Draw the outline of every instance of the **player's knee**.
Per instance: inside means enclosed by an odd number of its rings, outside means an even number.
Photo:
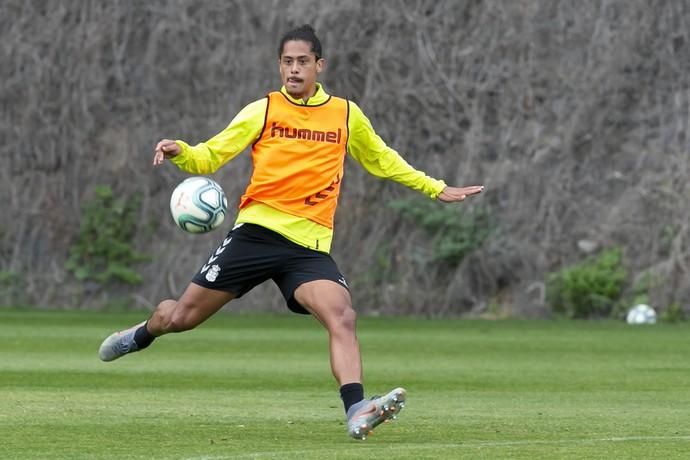
[[[343,305],[336,309],[336,314],[334,319],[335,327],[341,331],[345,331],[349,333],[354,332],[356,328],[357,315],[354,309],[349,305]]]

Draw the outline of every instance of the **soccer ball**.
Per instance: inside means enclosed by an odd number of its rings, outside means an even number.
[[[657,319],[655,310],[651,307],[645,304],[638,304],[630,309],[627,314],[626,320],[628,324],[655,324]]]
[[[170,202],[170,208],[173,219],[178,226],[183,230],[190,233],[206,233],[218,227],[223,221],[227,213],[227,200],[223,190],[214,180],[204,177],[196,176],[185,179],[173,190]]]

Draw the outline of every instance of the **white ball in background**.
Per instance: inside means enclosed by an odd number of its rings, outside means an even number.
[[[626,318],[627,323],[635,325],[642,324],[655,324],[657,319],[656,313],[654,309],[648,305],[644,304],[638,304],[631,308],[628,312]]]

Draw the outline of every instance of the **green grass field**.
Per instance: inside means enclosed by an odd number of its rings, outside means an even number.
[[[218,315],[196,330],[159,339],[150,349],[107,364],[97,360],[99,342],[113,330],[141,321],[143,315],[84,312],[33,312],[0,310],[0,458],[17,459],[226,459],[423,458],[553,459],[557,458],[610,459],[690,459],[690,350],[688,325],[629,326],[615,322],[480,321],[362,318],[358,329],[364,358],[367,393],[382,393],[398,385],[408,388],[408,404],[398,421],[382,426],[365,442],[351,440],[346,436],[342,406],[329,367],[326,334],[312,318],[294,315],[278,316]]]

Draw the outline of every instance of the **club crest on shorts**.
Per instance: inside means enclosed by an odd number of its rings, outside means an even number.
[[[205,276],[206,280],[210,282],[215,282],[220,272],[220,268],[219,265],[215,264],[213,265],[212,265],[208,271]]]
[[[227,245],[229,244],[233,237],[227,237],[223,242],[210,257],[206,264],[203,265],[200,271],[201,275],[209,269],[211,263],[218,259],[221,253],[225,250]],[[219,267],[216,264],[215,267]],[[215,281],[215,276],[214,279]]]

